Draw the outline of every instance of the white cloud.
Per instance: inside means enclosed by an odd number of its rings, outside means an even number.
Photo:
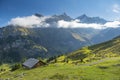
[[[58,27],[69,28],[90,28],[101,29],[102,27],[102,25],[93,23],[91,24],[81,23],[77,21],[79,20],[70,21],[70,22],[62,20],[58,21]]]
[[[118,4],[114,4],[113,7],[113,12],[118,13],[120,13],[120,6]]]
[[[45,20],[50,17],[42,17],[40,18],[36,16],[32,15],[32,16],[23,17],[19,17],[11,19],[8,23],[9,24],[21,26],[25,27],[29,27],[29,28],[34,26],[37,27],[44,27],[42,26],[47,27],[50,25],[46,23],[45,24]]]
[[[103,24],[91,23],[89,24],[85,23],[81,23],[80,20],[76,20],[78,19],[70,21],[59,20],[58,22],[48,23],[47,24],[46,19],[50,18],[52,17],[46,16],[42,17],[38,17],[33,15],[31,16],[23,17],[19,17],[11,19],[8,24],[17,25],[19,26],[31,28],[36,27],[50,27],[65,28],[88,28],[101,29],[112,28],[116,28],[120,27],[120,21],[106,22],[108,23]]]
[[[115,21],[111,22],[108,22],[103,25],[108,28],[110,27],[112,28],[116,28],[120,27],[120,21]]]
[[[59,21],[58,22],[58,27],[67,28],[88,28],[101,29],[112,28],[116,28],[120,27],[120,21],[106,22],[108,23],[102,24],[93,23],[89,24],[85,23],[81,23],[75,20],[73,21],[68,22],[68,21],[61,20]]]

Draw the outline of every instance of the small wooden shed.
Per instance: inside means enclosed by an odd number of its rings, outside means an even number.
[[[25,61],[22,65],[24,67],[28,69],[31,69],[36,67],[45,65],[45,63],[37,59],[33,58],[29,58],[29,59]]]

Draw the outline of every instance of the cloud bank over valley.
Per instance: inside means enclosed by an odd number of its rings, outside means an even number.
[[[44,28],[49,27],[65,28],[88,28],[101,29],[112,28],[116,28],[120,27],[120,21],[109,21],[104,24],[94,23],[82,23],[81,20],[77,19],[70,20],[68,21],[53,17],[54,16],[44,16],[40,17],[33,15],[32,16],[20,17],[12,18],[8,23],[8,25],[20,26],[29,28],[40,27]],[[49,19],[50,21],[50,22],[48,21]]]

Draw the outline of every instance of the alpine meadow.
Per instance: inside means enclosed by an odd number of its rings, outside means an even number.
[[[119,0],[88,0],[50,0],[52,1],[46,0],[12,0],[10,1],[0,0],[0,58],[0,80],[120,80],[120,4]]]

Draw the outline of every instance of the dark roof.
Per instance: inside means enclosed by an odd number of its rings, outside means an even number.
[[[23,66],[25,66],[29,68],[33,68],[35,65],[36,64],[40,61],[39,60],[32,58],[29,59],[23,63]]]

